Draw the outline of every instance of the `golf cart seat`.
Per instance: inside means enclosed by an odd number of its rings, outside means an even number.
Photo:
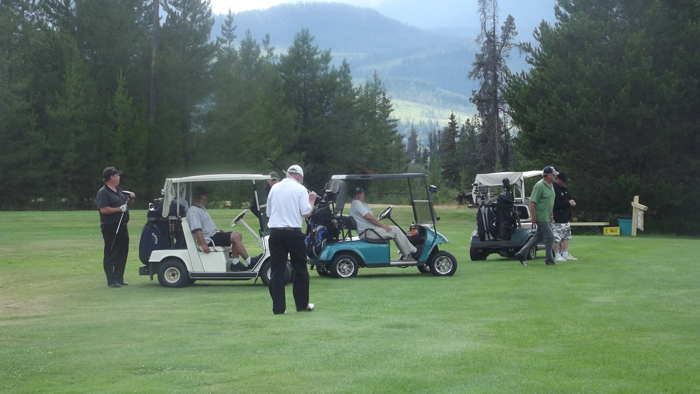
[[[339,222],[342,223],[343,229],[348,231],[350,237],[351,239],[351,231],[357,231],[357,224],[355,219],[350,215],[338,215]],[[389,242],[389,241],[382,238],[372,229],[365,230],[367,231],[372,231],[377,235],[378,239],[370,238],[363,238],[362,240],[368,243],[373,244],[385,244]]]
[[[192,233],[190,229],[189,224],[186,218],[182,218],[181,223],[182,229],[184,234],[188,234],[186,236],[188,239],[192,239],[193,244],[196,245],[198,251],[203,253],[203,249],[192,235]],[[221,252],[230,251],[231,247],[229,246],[214,246],[209,248],[212,251]],[[211,239],[205,237],[205,241],[213,243]]]

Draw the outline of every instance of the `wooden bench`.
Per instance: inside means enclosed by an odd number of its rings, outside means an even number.
[[[596,227],[599,234],[602,233],[602,228],[610,225],[609,222],[571,222],[569,223],[571,227],[585,227],[589,226],[592,227]]]

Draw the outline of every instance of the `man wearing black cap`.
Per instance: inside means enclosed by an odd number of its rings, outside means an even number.
[[[270,191],[272,187],[278,182],[279,178],[278,174],[274,171],[269,173],[270,178],[267,182],[266,191],[266,196],[269,196]],[[253,214],[260,220],[260,212],[257,199],[254,198],[250,204],[250,209]]]
[[[129,284],[124,281],[125,266],[128,257],[129,239],[127,224],[129,220],[128,203],[132,203],[135,197],[134,193],[123,190],[118,186],[123,172],[113,167],[108,167],[103,170],[104,186],[97,192],[96,203],[100,216],[101,230],[105,244],[104,251],[103,265],[109,287],[118,288]]]
[[[556,262],[563,262],[567,260],[578,260],[568,253],[568,245],[569,241],[572,237],[570,225],[571,215],[571,207],[576,205],[575,201],[571,198],[568,189],[566,185],[570,180],[562,170],[557,176],[554,182],[555,199],[553,213],[554,221],[552,224],[552,230],[555,238],[553,245]]]
[[[553,181],[559,173],[552,166],[548,166],[543,169],[543,179],[537,182],[534,187],[531,195],[529,205],[532,225],[537,227],[537,232],[521,249],[515,256],[520,261],[522,265],[527,266],[525,261],[528,250],[532,247],[537,247],[537,245],[544,237],[546,252],[546,256],[545,261],[546,265],[556,265],[553,256],[553,249],[554,237],[551,226],[553,206],[554,206],[555,194],[553,186]]]
[[[232,262],[231,269],[237,271],[248,270],[251,263],[251,259],[246,250],[242,242],[242,234],[239,232],[226,232],[218,229],[208,213],[204,205],[206,203],[209,192],[202,186],[197,186],[194,190],[194,198],[193,205],[187,210],[187,220],[191,230],[195,238],[201,247],[204,253],[210,253],[210,246],[231,246]],[[247,261],[248,267],[240,261],[239,256]]]
[[[365,203],[365,195],[364,190],[360,187],[353,189],[353,201],[351,205],[350,213],[357,223],[357,230],[361,239],[369,238],[380,239],[393,239],[397,247],[401,253],[401,259],[404,260],[410,257],[416,259],[415,253],[418,251],[410,242],[402,231],[396,226],[388,226],[380,222],[373,214],[368,204]]]

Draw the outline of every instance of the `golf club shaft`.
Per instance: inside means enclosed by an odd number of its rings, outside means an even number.
[[[272,160],[269,158],[266,159],[276,167],[280,169],[285,175],[286,176],[288,176],[287,171],[285,170],[280,166]],[[312,191],[307,188],[306,189],[309,194]],[[303,184],[302,185],[303,187]]]
[[[113,250],[114,245],[120,228],[123,217],[125,212],[122,212],[119,223],[116,230],[115,235],[112,242],[110,250]]]

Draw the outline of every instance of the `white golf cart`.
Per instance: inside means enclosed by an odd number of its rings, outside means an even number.
[[[477,214],[477,227],[471,235],[470,244],[470,257],[472,261],[484,260],[492,253],[497,253],[504,257],[514,257],[535,233],[530,218],[529,200],[525,193],[525,179],[542,176],[542,170],[522,172],[502,172],[477,175],[473,185],[472,194],[475,203],[479,208]],[[535,248],[531,248],[526,255],[527,259],[531,260],[536,257],[537,250],[544,250],[544,244],[540,244]],[[499,198],[499,193],[504,191],[511,195]]]
[[[270,255],[268,243],[269,235],[267,225],[265,185],[270,176],[254,174],[213,174],[166,179],[164,187],[161,208],[162,212],[151,209],[148,216],[149,221],[164,223],[167,229],[162,231],[165,239],[159,246],[149,248],[142,260],[144,265],[139,268],[139,275],[157,276],[160,284],[165,287],[182,287],[193,283],[197,280],[247,280],[261,278],[264,284],[268,286],[270,279]],[[231,223],[231,227],[241,223],[258,241],[262,253],[252,259],[249,270],[235,271],[231,269],[232,263],[230,255],[231,247],[214,245],[209,253],[204,253],[193,235],[184,212],[192,201],[194,185],[212,182],[249,182],[260,211],[260,232],[255,232],[244,220],[247,210],[240,212]],[[143,244],[155,237],[153,232],[148,234],[143,230],[140,254],[144,255]],[[288,261],[286,275],[288,283],[291,279],[291,265]],[[162,207],[173,207],[168,210]],[[248,251],[251,256],[255,254]]]

